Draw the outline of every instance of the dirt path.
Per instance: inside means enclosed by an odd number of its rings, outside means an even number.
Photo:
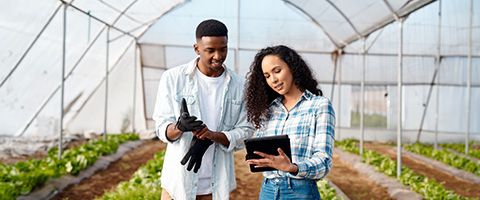
[[[244,200],[257,200],[260,190],[263,178],[263,175],[260,173],[254,173],[250,172],[249,166],[245,163],[245,154],[246,154],[245,150],[241,150],[234,153],[235,158],[235,172],[237,185],[237,189],[230,195],[230,199],[235,200],[239,199]]]
[[[101,196],[105,192],[115,187],[120,182],[129,180],[131,176],[139,167],[143,165],[149,160],[153,158],[154,154],[165,148],[165,144],[157,140],[148,140],[138,147],[128,152],[118,160],[109,165],[107,169],[98,172],[94,175],[82,181],[76,185],[70,186],[54,197],[53,199],[62,199],[77,200],[93,199],[97,196]]]
[[[139,147],[133,150],[128,152],[120,159],[111,164],[106,170],[102,170],[91,177],[84,180],[80,183],[76,185],[68,187],[53,199],[68,199],[72,200],[79,199],[93,199],[97,196],[101,196],[105,192],[115,187],[119,182],[129,180],[132,174],[141,166],[151,159],[155,153],[165,148],[165,144],[160,141],[147,141]],[[336,184],[351,200],[375,198],[373,199],[390,199],[385,188],[381,187],[362,175],[347,164],[341,161],[338,157],[334,155],[334,166],[327,178]],[[231,194],[230,198],[234,200],[238,199],[247,200],[256,200],[260,191],[261,184],[263,177],[261,173],[251,173],[244,161],[246,151],[242,150],[235,153],[235,168],[237,185],[237,189]]]
[[[383,200],[391,199],[387,191],[387,189],[377,184],[360,173],[344,162],[337,156],[334,153],[333,160],[333,167],[327,177],[330,180],[342,190],[351,200],[374,199],[385,199]]]
[[[452,190],[456,193],[468,197],[480,197],[480,188],[477,184],[461,179],[437,169],[427,163],[419,162],[403,154],[402,157],[402,164],[416,172],[431,179],[433,179],[442,184],[447,189]],[[390,146],[378,143],[365,143],[365,148],[375,151],[388,156],[393,159],[396,159],[396,152],[394,148]]]

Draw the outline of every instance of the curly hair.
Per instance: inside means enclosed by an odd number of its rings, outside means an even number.
[[[316,95],[322,96],[323,94],[321,90],[317,88],[318,82],[313,76],[312,72],[306,63],[296,51],[286,46],[280,45],[265,48],[259,51],[256,55],[250,67],[250,70],[247,74],[246,90],[245,95],[246,100],[247,118],[250,123],[251,121],[256,128],[260,128],[262,120],[268,118],[268,107],[273,100],[280,96],[280,95],[271,88],[266,81],[261,65],[264,57],[268,55],[273,55],[277,56],[287,64],[292,74],[294,83],[303,93],[306,89]]]

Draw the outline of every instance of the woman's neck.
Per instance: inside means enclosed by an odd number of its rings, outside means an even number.
[[[292,90],[288,93],[284,95],[283,94],[283,98],[282,102],[286,109],[289,111],[292,109],[301,97],[303,93],[303,92],[299,90],[299,89],[295,87],[296,88]]]

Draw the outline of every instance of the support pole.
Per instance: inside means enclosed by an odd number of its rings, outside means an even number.
[[[365,37],[361,39],[363,43],[362,50],[362,74],[361,87],[360,110],[360,129],[361,133],[360,142],[360,155],[363,156],[364,148],[364,131],[365,133],[364,121],[365,93],[365,89],[366,61],[366,39]]]
[[[341,126],[342,126],[341,122],[342,112],[341,94],[342,90],[341,91],[342,81],[342,55],[343,51],[344,50],[340,49],[338,51],[338,58],[337,62],[338,68],[338,92],[339,90],[338,99],[338,113],[337,111],[338,124],[337,126],[338,128],[336,132],[338,134],[338,138],[340,139],[341,133]]]
[[[238,73],[239,71],[239,52],[240,46],[239,48],[240,42],[240,3],[241,5],[240,0],[237,0],[237,17],[236,21],[237,29],[237,38],[235,50],[234,69],[234,71]]]
[[[107,139],[107,133],[108,107],[108,88],[109,64],[109,47],[110,31],[110,27],[107,28],[106,41],[106,56],[105,75],[105,90],[104,109],[104,120],[103,137],[106,142]]]
[[[470,127],[470,123],[471,117],[470,119],[471,100],[472,74],[471,76],[472,68],[472,37],[473,15],[473,0],[470,0],[469,19],[468,50],[468,55],[467,60],[468,58],[467,71],[467,87],[466,108],[466,116],[467,118],[466,123],[465,144],[465,154],[468,155],[469,151],[469,147]]]
[[[436,101],[435,122],[435,129],[434,148],[438,150],[438,134],[439,114],[439,99],[440,91],[439,87],[440,79],[441,53],[441,20],[442,22],[441,13],[442,13],[441,0],[438,1],[439,4],[438,13],[438,36],[437,45],[436,66],[437,75],[436,84]]]
[[[398,19],[399,25],[399,47],[398,57],[397,80],[398,80],[397,87],[397,96],[398,94],[397,103],[397,157],[397,178],[400,178],[401,174],[402,161],[401,157],[402,157],[402,111],[402,97],[403,91],[402,93],[403,71],[403,24],[405,19],[403,18]]]
[[[62,59],[61,80],[60,111],[59,129],[58,150],[58,158],[60,161],[62,157],[63,145],[62,147],[63,137],[63,129],[64,109],[64,86],[65,78],[64,80],[65,75],[66,55],[66,27],[67,13],[67,9],[68,5],[64,3],[63,23],[62,54]]]
[[[136,106],[137,88],[137,75],[138,63],[137,59],[139,55],[137,52],[138,52],[138,42],[136,39],[134,50],[134,54],[133,77],[133,97],[132,116],[131,123],[132,121],[132,133],[135,133],[136,131],[135,123],[136,115]]]

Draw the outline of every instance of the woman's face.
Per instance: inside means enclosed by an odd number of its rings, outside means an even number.
[[[282,59],[275,55],[268,55],[263,58],[261,65],[262,67],[263,74],[269,86],[275,91],[281,95],[285,95],[292,91],[292,89],[298,89],[294,84],[293,80],[293,76],[289,67]]]

